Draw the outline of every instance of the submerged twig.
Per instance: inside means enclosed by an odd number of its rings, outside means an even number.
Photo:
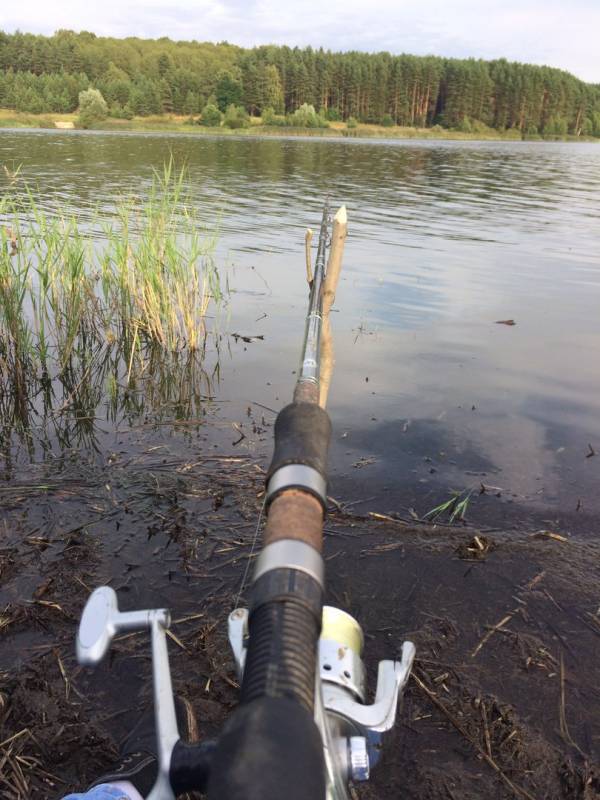
[[[476,647],[471,654],[471,658],[475,657],[494,633],[502,629],[513,617],[515,612],[513,611],[507,615],[495,625],[491,628],[487,632]]]

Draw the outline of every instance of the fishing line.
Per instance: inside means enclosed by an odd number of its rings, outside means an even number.
[[[238,608],[240,599],[245,588],[253,556],[255,551],[261,524],[266,504],[266,493],[259,513],[259,514],[255,531],[253,538],[250,552],[243,575],[239,591],[235,601],[234,611]]]

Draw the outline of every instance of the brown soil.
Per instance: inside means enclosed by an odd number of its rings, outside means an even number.
[[[133,455],[124,448],[100,463],[65,457],[25,471],[0,488],[4,534],[0,554],[0,796],[9,800],[59,798],[72,789],[81,790],[115,758],[117,741],[133,723],[150,696],[150,648],[145,635],[120,636],[106,662],[94,672],[78,667],[74,657],[74,638],[79,615],[90,589],[107,582],[117,590],[122,609],[170,606],[175,621],[170,651],[175,688],[193,701],[203,736],[214,737],[237,698],[237,683],[226,637],[226,617],[234,602],[247,564],[261,501],[263,472],[253,458],[202,450],[191,436],[187,453],[174,456],[164,444]],[[550,534],[488,532],[347,514],[342,503],[329,517],[326,531],[329,601],[353,613],[365,628],[371,684],[378,659],[398,656],[403,639],[411,638],[417,646],[418,659],[395,730],[370,784],[357,790],[359,797],[469,800],[481,797],[590,800],[600,796],[600,682],[598,678],[600,545]]]

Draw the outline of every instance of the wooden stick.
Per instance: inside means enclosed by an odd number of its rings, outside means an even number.
[[[346,207],[342,206],[334,216],[333,223],[331,247],[323,290],[323,324],[321,338],[321,359],[320,392],[319,404],[323,409],[326,405],[334,363],[335,364],[330,319],[330,311],[334,301],[342,265],[344,245],[347,234],[347,216]]]
[[[313,232],[310,228],[307,228],[305,236],[305,253],[306,265],[307,281],[310,287],[313,279],[312,270],[311,247]]]
[[[512,611],[505,616],[502,620],[488,630],[487,632],[476,647],[471,654],[471,658],[474,658],[479,652],[485,644],[491,637],[494,633],[502,629],[513,617],[516,611]]]

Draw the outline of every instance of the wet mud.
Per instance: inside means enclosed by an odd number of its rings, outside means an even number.
[[[3,533],[0,553],[0,795],[10,800],[59,798],[72,789],[81,790],[115,760],[119,742],[151,699],[150,646],[145,634],[118,637],[106,662],[94,671],[80,668],[74,658],[74,637],[81,610],[91,589],[108,582],[117,591],[122,609],[169,606],[174,619],[170,651],[175,690],[192,700],[202,737],[214,737],[237,700],[237,680],[226,636],[226,616],[236,603],[246,569],[255,556],[252,546],[263,495],[265,456],[232,446],[238,435],[228,423],[208,433],[204,425],[179,424],[177,436],[149,427],[121,435],[101,457],[71,453],[17,470],[0,488]],[[328,601],[353,613],[364,627],[370,684],[373,689],[378,659],[398,657],[405,638],[416,642],[417,661],[396,726],[370,784],[355,788],[355,795],[366,800],[400,797],[418,800],[473,800],[480,797],[590,800],[600,796],[600,683],[598,679],[600,546],[588,538],[572,537],[557,529],[503,528],[498,519],[490,529],[427,524],[355,508],[351,494],[336,497],[326,524],[325,551],[328,575]]]

